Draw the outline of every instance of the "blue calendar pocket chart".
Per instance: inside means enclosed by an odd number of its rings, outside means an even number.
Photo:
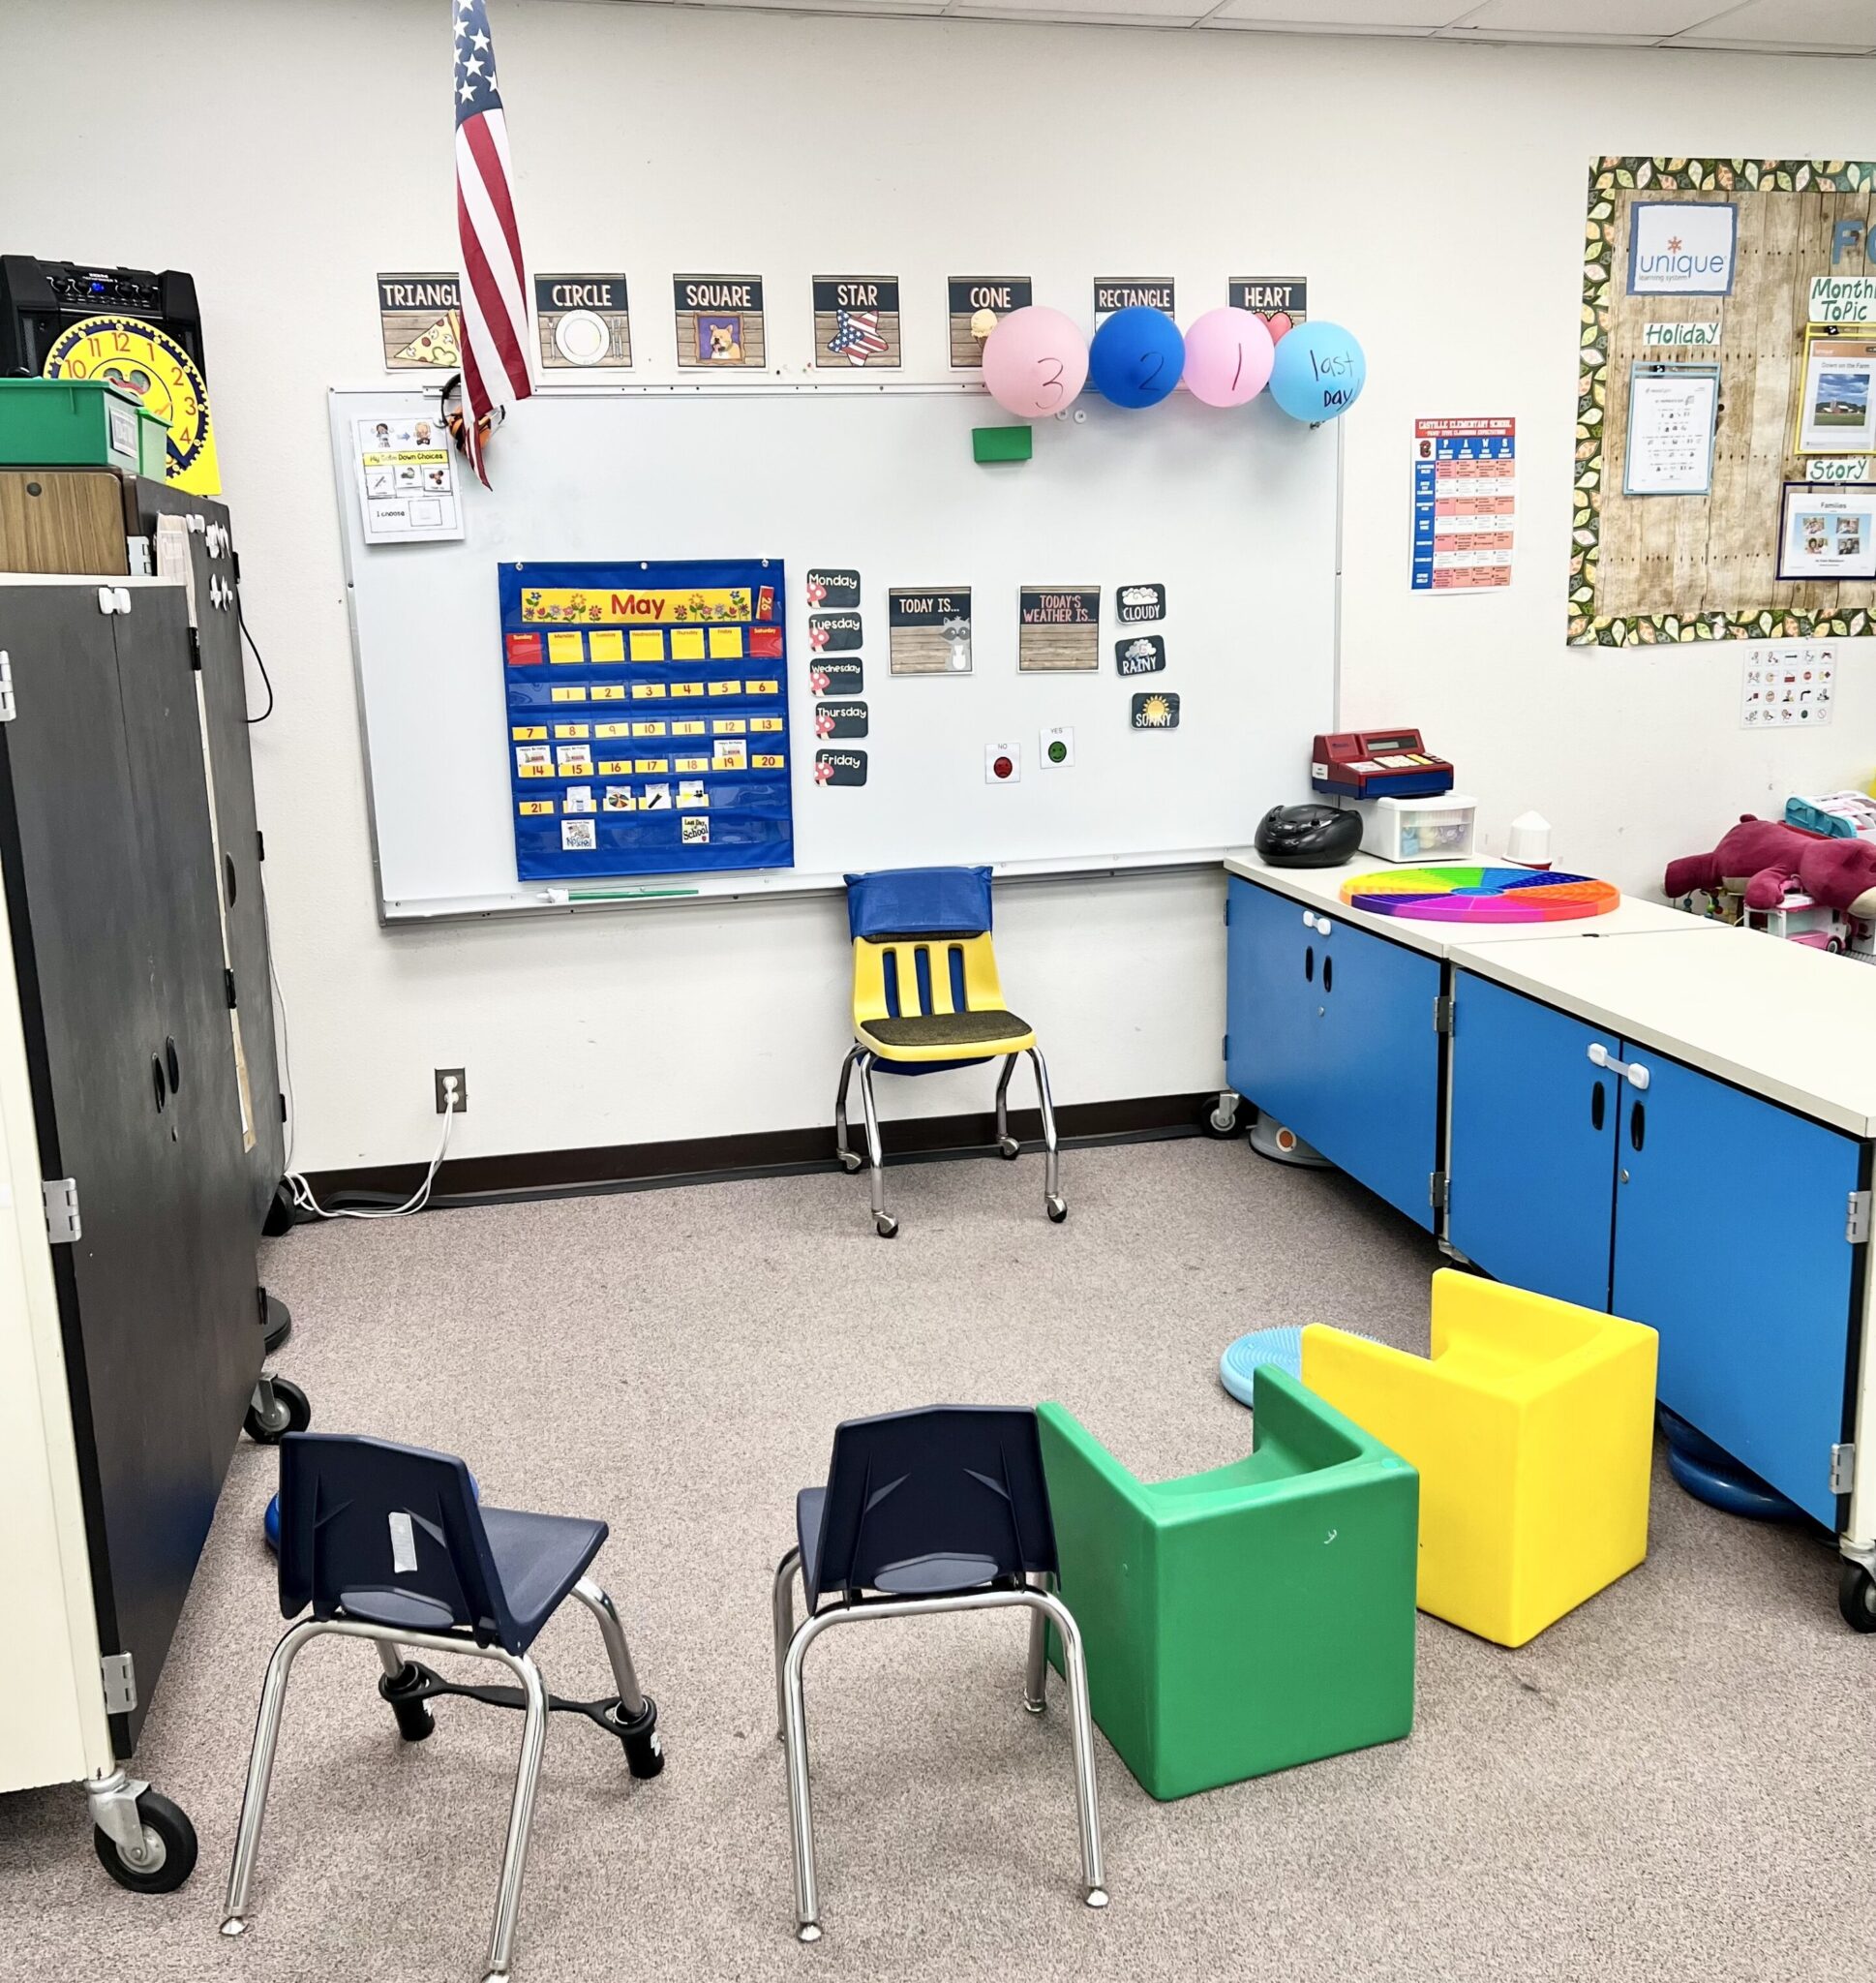
[[[499,571],[502,661],[518,879],[559,880],[793,866],[792,805],[785,664],[784,578],[781,560],[501,564]]]

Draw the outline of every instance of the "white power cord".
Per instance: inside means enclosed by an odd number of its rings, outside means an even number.
[[[456,1083],[453,1078],[445,1080],[445,1099],[443,1126],[439,1144],[418,1190],[401,1206],[373,1209],[328,1209],[318,1205],[306,1176],[290,1170],[284,1173],[296,1209],[326,1219],[375,1220],[400,1217],[421,1211],[427,1205],[437,1175],[447,1150],[456,1111]]]
[[[418,1190],[401,1206],[378,1209],[328,1209],[318,1205],[306,1176],[291,1168],[292,1143],[297,1120],[292,1086],[287,1006],[274,960],[270,923],[262,921],[267,941],[269,969],[279,1024],[280,1069],[287,1105],[284,1176],[295,1209],[325,1219],[379,1219],[405,1216],[425,1209],[438,1173],[447,1151],[458,1101],[457,1083],[453,1076],[444,1079],[444,1120],[439,1144]],[[263,898],[263,919],[267,916]]]

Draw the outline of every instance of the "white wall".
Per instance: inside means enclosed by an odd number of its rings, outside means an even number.
[[[1775,809],[1790,791],[1864,780],[1876,759],[1876,694],[1866,647],[1851,654],[1835,728],[1792,738],[1737,729],[1738,650],[1573,651],[1562,640],[1586,167],[1600,151],[1861,157],[1869,151],[1876,62],[898,20],[506,0],[493,9],[529,254],[537,267],[625,267],[642,352],[668,351],[671,271],[751,268],[767,276],[773,347],[800,352],[811,273],[874,268],[902,277],[910,338],[935,352],[944,276],[978,269],[1035,273],[1039,298],[1080,311],[1093,273],[1172,271],[1185,315],[1220,299],[1232,273],[1308,274],[1313,311],[1356,326],[1372,359],[1369,392],[1347,423],[1343,716],[1348,724],[1416,722],[1455,762],[1494,839],[1528,805],[1554,820],[1559,859],[1640,889],[1744,809]],[[323,407],[324,387],[378,378],[374,272],[456,263],[439,0],[173,0],[136,111],[115,76],[148,16],[133,0],[0,10],[0,212],[8,249],[192,270],[198,284],[249,618],[273,665],[281,707],[255,735],[276,952],[290,1015],[300,1164],[314,1168],[414,1158],[432,1143],[431,1067],[466,1063],[472,1090],[461,1151],[572,1146],[825,1121],[845,1030],[844,931],[834,903],[638,911],[570,921],[384,932],[377,926]],[[1192,876],[1006,891],[999,939],[1013,999],[1041,1026],[1064,1101],[1200,1088],[1221,1079],[1222,955],[1217,880]],[[1416,413],[1517,415],[1523,501],[1517,585],[1498,598],[1415,600],[1407,583],[1407,438]],[[893,1095],[897,1108],[973,1107],[981,1081],[948,1075]],[[499,444],[525,445],[526,408]]]

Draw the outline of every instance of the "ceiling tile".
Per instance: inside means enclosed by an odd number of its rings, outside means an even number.
[[[1212,18],[1231,23],[1354,30],[1390,28],[1428,30],[1445,25],[1466,13],[1465,0],[1226,0]]]
[[[1059,21],[1134,22],[1146,21],[1161,24],[1190,24],[1205,12],[1210,0],[954,0],[946,9],[948,17],[1001,18],[1022,20],[1051,19]]]
[[[1562,37],[1610,36],[1645,40],[1676,35],[1710,20],[1725,10],[1725,0],[1488,0],[1458,18],[1458,32],[1553,34]]]
[[[1867,49],[1876,46],[1876,0],[1747,0],[1747,4],[1714,12],[1711,17],[1679,38],[1687,45],[1734,44],[1800,49]]]

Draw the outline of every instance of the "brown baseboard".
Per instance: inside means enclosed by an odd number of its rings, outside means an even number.
[[[805,1128],[630,1144],[468,1157],[447,1161],[439,1171],[431,1198],[433,1207],[512,1196],[540,1196],[832,1167],[832,1123]],[[1065,1142],[1086,1143],[1192,1130],[1217,1091],[1063,1105],[1056,1110],[1058,1133]],[[986,1151],[994,1147],[994,1115],[987,1112],[891,1121],[884,1130],[889,1161]],[[312,1173],[307,1180],[322,1205],[354,1198],[400,1203],[418,1189],[427,1166],[411,1163]],[[1011,1131],[1026,1143],[1041,1141],[1039,1111],[1012,1109]]]

